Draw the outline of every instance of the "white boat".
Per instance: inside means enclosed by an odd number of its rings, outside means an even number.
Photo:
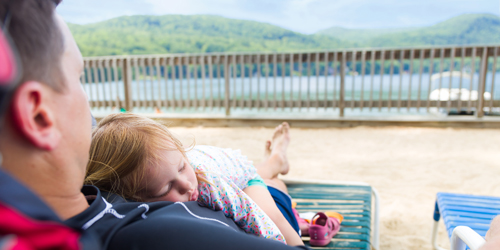
[[[435,89],[429,93],[429,100],[438,101],[436,100],[443,101],[454,100],[469,101],[467,100],[478,101],[478,90],[471,90],[464,88],[448,88],[443,88]],[[470,81],[471,75],[467,73],[459,71],[447,71],[440,73],[436,73],[431,76],[431,81],[433,82],[437,81],[441,78],[450,77],[458,77],[462,76],[463,79]],[[491,92],[484,92],[484,100],[491,100]]]
[[[432,91],[429,95],[429,100],[438,101],[436,100],[445,101],[452,100],[456,100],[469,101],[467,100],[477,101],[478,99],[478,91],[476,90],[469,91],[468,89],[462,88],[461,89],[455,88],[450,89],[448,88],[442,88],[440,89],[436,89]],[[484,100],[490,100],[491,98],[491,93],[489,92],[484,92]]]
[[[431,81],[433,81],[437,80],[441,77],[458,77],[462,76],[462,78],[470,79],[471,75],[465,72],[457,71],[447,71],[445,72],[432,74],[431,77]]]

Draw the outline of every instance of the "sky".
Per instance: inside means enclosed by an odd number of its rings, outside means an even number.
[[[178,14],[187,15],[206,14],[217,15],[230,18],[250,20],[268,23],[306,34],[310,34],[333,26],[360,29],[387,28],[414,27],[429,26],[459,15],[469,13],[487,13],[500,15],[500,0],[64,0],[58,8],[58,12],[68,23],[85,24],[98,22],[124,15],[159,15]]]

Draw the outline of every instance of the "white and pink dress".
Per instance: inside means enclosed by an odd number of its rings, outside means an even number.
[[[260,178],[253,164],[238,150],[226,149],[210,146],[196,146],[186,154],[192,167],[198,172],[200,176],[208,180],[210,183],[199,181],[198,188],[200,194],[198,198],[198,204],[217,210],[222,210],[226,216],[232,218],[245,232],[257,235],[262,237],[276,240],[286,243],[282,234],[276,225],[254,201],[243,191],[248,185],[249,181],[256,178]]]

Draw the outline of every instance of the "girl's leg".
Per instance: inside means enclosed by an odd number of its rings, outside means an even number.
[[[286,154],[286,150],[290,140],[289,127],[288,123],[285,122],[276,127],[271,141],[266,141],[264,158],[265,158],[264,162],[257,166],[257,170],[259,174],[263,179],[266,185],[277,189],[287,194],[289,193],[285,183],[277,177],[280,174],[284,175],[289,171],[289,166]],[[308,232],[310,224],[304,223],[299,223],[299,227],[302,232]]]
[[[285,122],[276,127],[271,141],[266,141],[264,157],[264,161],[257,166],[257,171],[266,184],[267,185],[278,189],[288,194],[287,188],[283,181],[278,178],[279,173],[280,174],[284,175],[288,173],[289,168],[289,164],[287,159],[286,152],[288,145],[290,141],[289,124]]]
[[[261,177],[265,180],[275,179],[280,174],[284,175],[288,173],[289,169],[288,161],[286,156],[286,152],[288,145],[290,141],[290,134],[289,132],[290,128],[288,123],[285,122],[276,127],[271,141],[266,141],[265,156],[265,160],[260,164],[256,166],[258,172]]]
[[[263,209],[263,210],[279,228],[286,240],[288,245],[295,246],[300,245],[304,245],[301,239],[297,233],[289,223],[277,207],[274,201],[267,188],[257,185],[253,185],[242,190],[253,199],[252,200],[256,202],[259,207]]]
[[[266,185],[277,189],[287,194],[288,194],[288,190],[286,185],[282,180],[277,178],[272,178],[274,179],[264,179],[264,181]]]
[[[288,192],[285,184],[277,178],[279,174],[288,174],[289,166],[286,155],[286,151],[290,140],[290,136],[289,132],[290,128],[288,123],[285,122],[276,127],[271,141],[266,141],[265,156],[265,160],[257,166],[257,171],[267,185],[277,188],[286,193]],[[274,200],[266,187],[255,185],[246,188],[243,191],[251,197],[264,211],[273,221],[278,227],[283,234],[288,244],[294,246],[303,244],[302,240],[278,208]]]

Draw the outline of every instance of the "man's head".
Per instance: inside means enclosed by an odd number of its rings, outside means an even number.
[[[18,50],[23,72],[20,83],[13,93],[5,119],[5,127],[0,132],[0,150],[4,157],[3,167],[43,197],[52,192],[67,192],[63,196],[71,192],[78,192],[83,182],[90,143],[91,123],[90,112],[86,96],[81,87],[80,78],[83,71],[83,59],[68,28],[62,19],[56,15],[54,9],[61,0],[0,0],[0,20],[10,14],[10,22],[6,28]],[[59,181],[52,187],[46,183],[55,180]]]
[[[55,6],[61,2],[61,0],[41,0],[33,1],[2,0],[0,6],[0,20],[6,24],[5,32],[9,34],[18,50],[19,57],[24,70],[21,80],[23,82],[33,80],[42,82],[58,90],[62,90],[63,84],[60,66],[61,62],[61,57],[64,47],[64,38],[59,27],[56,24],[54,18],[50,18],[53,14]]]

